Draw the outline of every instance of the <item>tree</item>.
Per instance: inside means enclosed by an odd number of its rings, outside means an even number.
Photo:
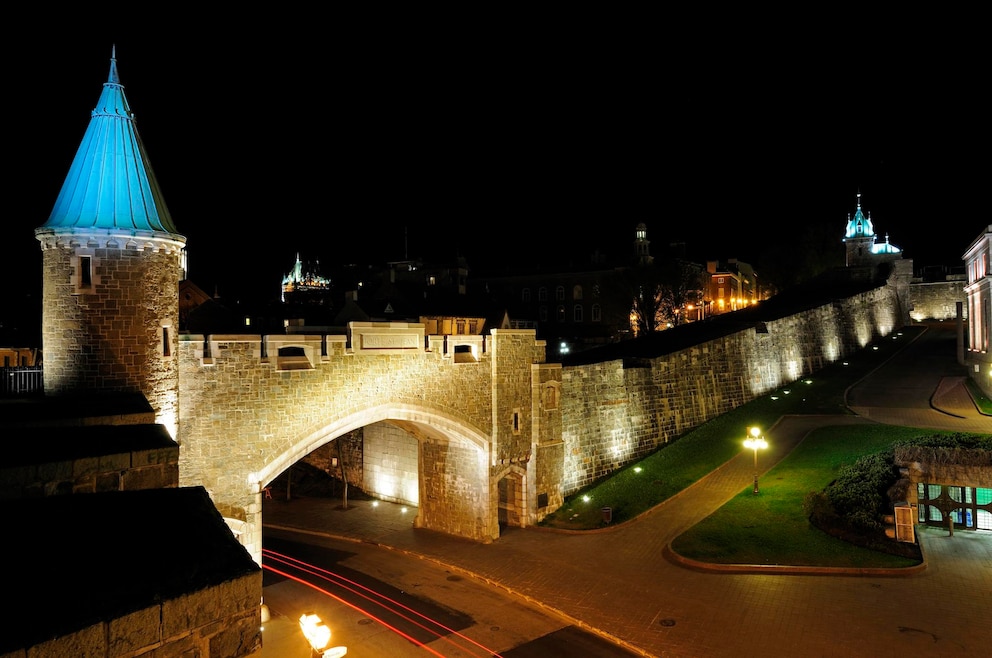
[[[628,291],[632,299],[631,314],[632,330],[635,336],[642,336],[650,334],[663,328],[664,322],[661,310],[661,300],[662,294],[658,268],[652,263],[642,263],[634,266],[625,271]]]
[[[632,299],[631,316],[632,330],[637,337],[683,324],[686,320],[685,310],[688,303],[698,301],[703,268],[698,264],[676,257],[637,264],[626,271],[627,289]]]
[[[659,267],[659,309],[663,328],[669,325],[673,327],[686,322],[686,307],[690,301],[697,301],[698,293],[702,286],[700,281],[702,270],[701,266],[683,259],[675,258],[663,262]]]

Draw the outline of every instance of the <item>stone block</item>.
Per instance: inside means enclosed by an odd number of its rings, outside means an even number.
[[[162,641],[160,618],[161,614],[160,606],[155,605],[110,621],[108,627],[109,635],[110,655],[139,655],[142,649]]]

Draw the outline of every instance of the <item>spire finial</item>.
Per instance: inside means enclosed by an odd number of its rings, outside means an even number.
[[[114,84],[120,84],[116,61],[116,44],[112,44],[112,51],[110,71],[108,78],[108,82]]]

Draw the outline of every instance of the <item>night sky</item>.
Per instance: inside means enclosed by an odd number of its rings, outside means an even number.
[[[988,177],[988,121],[982,116],[985,55],[963,35],[872,32],[865,26],[843,26],[821,38],[787,30],[740,31],[728,15],[718,24],[644,22],[640,17],[463,16],[367,16],[363,21],[296,16],[290,22],[262,16],[181,28],[97,29],[4,44],[7,177],[6,257],[0,265],[4,280],[40,287],[40,250],[32,231],[46,221],[107,76],[114,43],[122,83],[176,226],[187,238],[191,279],[210,293],[273,296],[297,253],[325,264],[464,256],[477,273],[552,257],[584,259],[592,251],[627,255],[637,223],[645,222],[653,245],[682,240],[698,261],[737,258],[754,264],[770,243],[785,249],[810,228],[827,227],[837,239],[823,248],[844,250],[840,240],[859,191],[876,230],[920,264],[960,265],[961,254],[990,221],[980,199]],[[4,303],[20,294],[6,287]]]

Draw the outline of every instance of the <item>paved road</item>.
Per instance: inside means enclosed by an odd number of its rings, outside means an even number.
[[[373,542],[442,564],[546,607],[642,655],[664,657],[861,657],[972,657],[986,654],[992,643],[992,538],[989,533],[957,532],[950,538],[944,530],[921,528],[918,534],[928,565],[907,575],[737,573],[688,569],[664,558],[668,543],[753,482],[752,455],[743,452],[704,479],[638,519],[597,532],[564,533],[535,528],[509,529],[494,543],[485,545],[413,527],[409,515],[393,504],[373,508],[363,501],[344,514],[334,512],[337,501],[303,499],[280,505],[267,505],[263,512],[265,526],[308,528],[357,541]],[[849,391],[849,402],[858,416],[785,417],[766,433],[772,445],[781,448],[764,462],[768,469],[811,429],[828,424],[882,422],[957,431],[992,433],[992,418],[980,416],[961,386],[965,372],[955,361],[953,326],[934,327]]]

